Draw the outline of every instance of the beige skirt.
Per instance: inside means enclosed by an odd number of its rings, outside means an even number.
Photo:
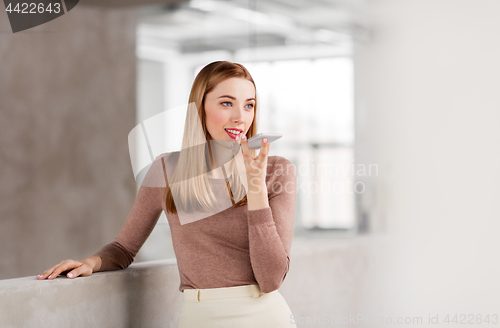
[[[244,328],[249,327],[253,328],[257,327],[262,328],[295,328],[296,326],[293,319],[291,310],[278,290],[268,293],[262,293],[258,285],[247,285],[243,286],[206,289],[183,289],[184,297],[177,327],[180,328],[197,328],[201,327],[206,328]]]

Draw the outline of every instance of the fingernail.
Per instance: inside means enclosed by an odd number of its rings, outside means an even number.
[[[246,135],[243,134],[242,137],[242,139],[246,139]]]
[[[68,275],[69,277],[73,277],[73,273],[69,273]]]
[[[267,138],[263,138],[264,143],[267,143],[268,139],[267,141]]]
[[[235,140],[239,140],[240,136],[238,136],[240,135],[236,136]]]
[[[52,276],[53,275],[49,275],[48,278],[51,278]]]

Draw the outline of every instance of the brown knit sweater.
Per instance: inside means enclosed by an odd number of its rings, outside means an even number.
[[[257,283],[265,294],[280,288],[289,269],[290,255],[295,212],[297,181],[295,166],[286,158],[278,156],[268,156],[268,162],[266,182],[270,207],[249,211],[247,205],[237,207],[233,206],[219,213],[197,221],[181,225],[177,214],[167,213],[165,206],[165,187],[150,186],[146,183],[142,184],[128,217],[121,231],[114,241],[104,246],[96,253],[102,260],[100,271],[124,269],[129,266],[153,229],[163,210],[166,214],[170,228],[181,281],[179,291],[186,289],[230,287]],[[161,179],[161,174],[155,173],[153,168],[163,166],[170,174],[174,169],[166,158],[173,153],[159,155],[153,163],[144,180]],[[210,179],[213,183],[214,195],[227,188],[224,179]]]

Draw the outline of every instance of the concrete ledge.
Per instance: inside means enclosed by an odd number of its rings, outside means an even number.
[[[183,295],[178,289],[180,282],[177,264],[175,259],[134,263],[125,270],[98,272],[90,276],[71,279],[61,276],[53,280],[37,280],[35,276],[14,279],[0,280],[0,328],[34,327],[39,328],[68,327],[75,328],[86,327],[148,327],[175,328],[180,311]],[[308,317],[346,313],[347,314],[357,313],[359,303],[363,295],[362,288],[368,266],[368,251],[372,242],[368,237],[335,238],[332,234],[325,234],[310,238],[296,237],[292,244],[290,271],[279,290],[289,305],[298,323]]]
[[[174,259],[138,263],[134,263],[125,270],[98,272],[90,276],[71,279],[61,276],[53,280],[37,280],[35,276],[14,279],[0,280],[0,327],[5,328],[34,327],[38,328],[49,327],[175,327],[183,295],[178,289],[180,282],[177,265]]]

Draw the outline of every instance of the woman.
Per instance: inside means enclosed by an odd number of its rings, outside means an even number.
[[[81,261],[66,260],[45,271],[37,279],[53,279],[66,270],[68,278],[90,276],[93,272],[122,269],[129,266],[154,227],[162,211],[166,212],[181,279],[180,290],[185,294],[177,327],[295,327],[290,309],[278,290],[288,273],[296,200],[296,169],[290,161],[280,156],[268,156],[270,145],[263,138],[259,155],[248,148],[247,139],[256,134],[257,97],[255,84],[249,72],[240,64],[218,60],[204,67],[196,77],[190,93],[182,150],[158,156],[148,170],[128,218],[122,230],[115,240],[88,258]]]

